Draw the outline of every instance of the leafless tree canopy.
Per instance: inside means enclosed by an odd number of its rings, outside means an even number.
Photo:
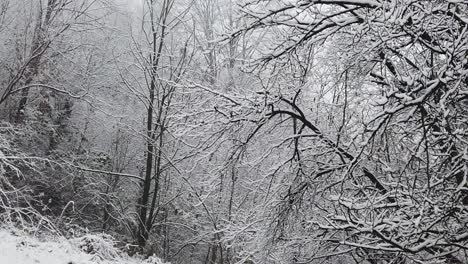
[[[464,0],[162,0],[116,1],[94,0],[0,0],[0,216],[1,223],[25,227],[39,225],[66,236],[76,236],[76,230],[104,231],[133,246],[128,253],[155,254],[172,263],[372,263],[468,263],[468,2]]]

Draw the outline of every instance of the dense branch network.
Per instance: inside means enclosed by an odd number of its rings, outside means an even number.
[[[346,161],[346,169],[328,170],[328,175],[335,175],[340,187],[330,197],[329,204],[321,203],[322,208],[335,204],[336,208],[312,221],[321,230],[344,232],[348,237],[343,241],[327,240],[339,244],[373,251],[403,252],[420,259],[435,257],[457,259],[453,253],[465,249],[467,241],[463,226],[467,219],[466,203],[467,199],[467,163],[463,153],[467,151],[466,137],[468,74],[467,48],[468,6],[465,2],[441,1],[331,1],[251,1],[243,6],[244,15],[250,22],[249,26],[233,34],[235,36],[267,29],[279,32],[283,36],[267,48],[271,50],[259,59],[265,65],[289,65],[291,57],[309,45],[319,45],[336,49],[341,58],[340,62],[349,64],[344,67],[365,79],[364,89],[373,91],[374,107],[369,106],[370,116],[365,120],[364,139],[353,155],[335,143],[306,117],[306,103],[287,100],[282,95],[271,105],[267,117],[273,123],[275,116],[285,116],[299,122],[312,131],[323,145]],[[358,183],[352,174],[358,163],[370,184]],[[296,135],[295,153],[302,149],[302,156],[307,155],[304,145],[318,141],[303,140],[298,146],[298,140],[307,136]],[[445,228],[455,225],[448,237]],[[305,199],[305,191],[302,195],[295,195],[296,199]],[[377,196],[369,186],[381,191]],[[337,171],[350,177],[338,176]],[[328,164],[333,168],[340,168],[335,164]],[[328,162],[336,163],[331,157]]]

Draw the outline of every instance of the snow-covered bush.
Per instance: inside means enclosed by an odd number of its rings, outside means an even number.
[[[120,253],[115,247],[116,242],[112,236],[105,234],[88,234],[81,237],[73,239],[72,242],[80,249],[87,254],[91,254],[101,259],[115,259],[120,257]]]
[[[162,261],[161,259],[155,256],[150,256],[149,258],[145,259],[143,263],[141,264],[170,264],[170,263]]]
[[[21,168],[34,169],[35,164],[26,158],[16,147],[13,141],[13,139],[21,133],[11,125],[7,123],[0,123],[0,221],[9,222],[19,222],[23,224],[36,222],[41,219],[40,215],[31,207],[30,200],[31,200],[29,188],[19,188],[16,183],[24,179]]]

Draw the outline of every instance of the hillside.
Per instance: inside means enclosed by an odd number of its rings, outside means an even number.
[[[159,258],[153,257],[144,260],[137,257],[130,257],[115,248],[109,236],[100,234],[92,235],[86,235],[82,237],[71,239],[49,235],[38,238],[15,229],[0,229],[0,264],[99,264],[164,264]]]

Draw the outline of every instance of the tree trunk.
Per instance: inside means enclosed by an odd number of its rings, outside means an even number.
[[[145,176],[144,180],[141,186],[143,190],[141,197],[139,198],[137,207],[139,216],[138,223],[138,245],[142,248],[145,246],[151,230],[156,196],[158,191],[159,185],[155,183],[155,188],[153,194],[153,200],[150,208],[150,212],[148,215],[148,204],[150,196],[150,190],[152,179],[152,175],[154,163],[154,144],[159,125],[158,123],[154,124],[155,98],[157,82],[157,73],[166,34],[166,21],[170,8],[166,0],[163,3],[161,14],[160,21],[155,21],[154,12],[154,0],[151,0],[149,4],[150,18],[153,46],[151,57],[151,61],[150,76],[151,80],[149,89],[149,93],[146,126],[147,133],[146,146],[146,153]],[[159,36],[155,27],[156,23],[161,26],[161,32]],[[162,115],[161,110],[157,115]]]

